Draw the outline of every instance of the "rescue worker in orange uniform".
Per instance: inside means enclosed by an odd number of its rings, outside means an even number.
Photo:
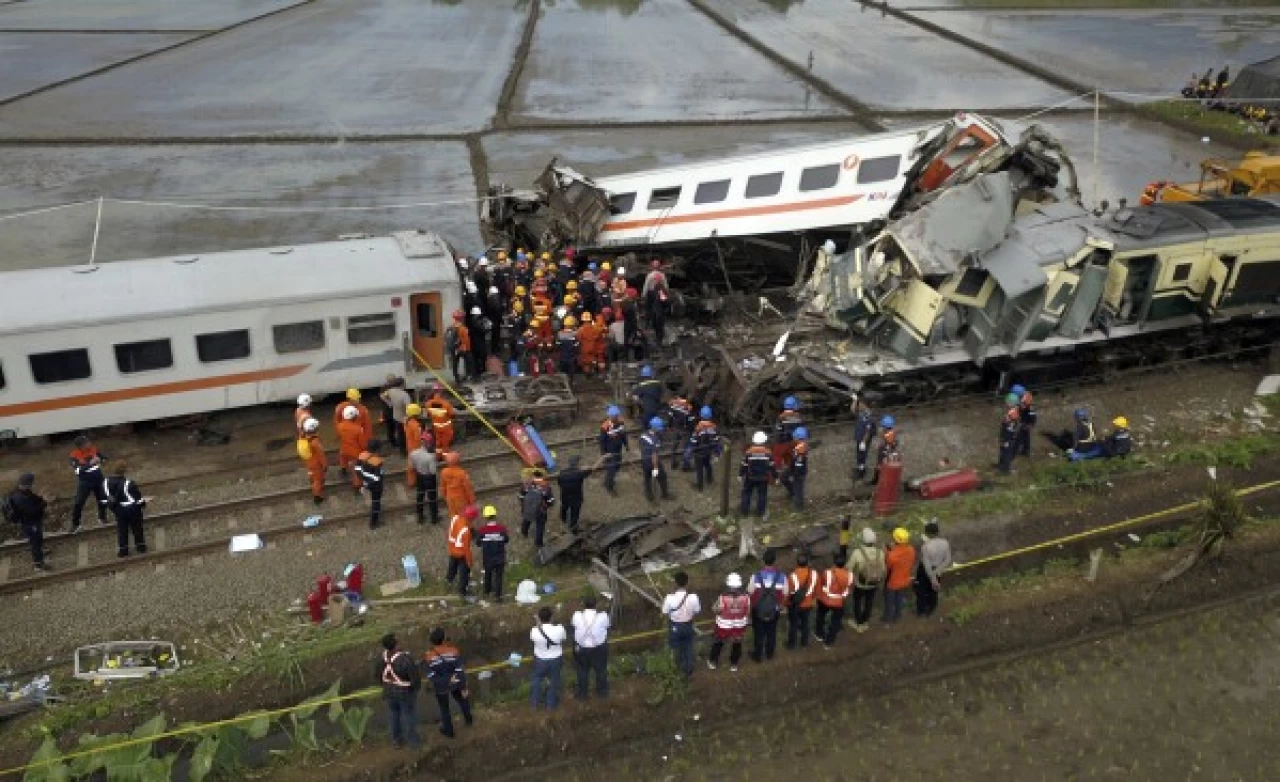
[[[468,473],[460,466],[461,455],[453,450],[445,454],[445,460],[446,466],[440,470],[439,479],[440,492],[443,496],[450,515],[455,516],[461,513],[466,506],[475,504],[476,498],[473,486]]]
[[[451,329],[453,335],[452,339],[445,339],[450,352],[451,367],[455,380],[459,382],[463,381],[478,373],[472,366],[472,349],[470,333],[465,321],[466,317],[462,310],[456,310],[452,316],[454,323]]]
[[[325,500],[325,481],[328,464],[327,457],[319,437],[318,432],[320,426],[319,421],[313,418],[308,418],[303,423],[303,439],[306,444],[306,453],[305,462],[311,486],[314,502],[317,506]]]
[[[467,598],[471,570],[473,562],[472,546],[473,530],[472,525],[480,514],[473,501],[451,517],[447,543],[449,559],[446,580],[451,586],[457,577],[459,584],[459,593],[462,597]]]
[[[598,337],[595,342],[594,347],[594,351],[591,357],[592,364],[598,374],[603,374],[606,369],[607,338],[608,320],[606,315],[603,312],[595,316],[595,324],[597,328]]]
[[[296,436],[299,439],[303,439],[305,435],[303,425],[307,419],[312,417],[311,408],[313,400],[309,394],[300,394],[297,398],[297,406],[294,412]]]
[[[350,480],[354,490],[358,494],[362,485],[361,479],[355,468],[361,453],[367,450],[369,441],[365,431],[359,421],[359,412],[355,407],[349,406],[342,410],[342,419],[337,423],[336,428],[339,444],[339,467]]]
[[[602,371],[602,367],[598,362],[598,350],[603,344],[603,331],[590,314],[585,314],[577,331],[577,337],[580,346],[579,363],[584,374],[590,376]]]
[[[361,403],[361,392],[355,388],[349,388],[346,392],[344,401],[336,405],[334,413],[334,421],[335,427],[342,421],[345,411],[349,408],[354,408],[357,412],[356,420],[364,431],[364,438],[366,443],[372,439],[373,429],[373,424],[368,408]]]
[[[810,616],[817,600],[818,582],[821,575],[815,570],[810,568],[808,555],[800,552],[796,559],[796,566],[788,578],[787,585],[788,631],[787,649],[795,649],[798,643],[801,647],[807,647],[810,635]]]
[[[433,394],[426,404],[426,411],[431,424],[436,449],[440,451],[449,451],[454,439],[454,418],[456,414],[456,410],[444,396],[444,389],[439,383],[433,387]]]
[[[839,552],[835,557],[833,565],[821,574],[818,592],[818,606],[815,627],[815,635],[828,647],[833,645],[843,624],[844,606],[850,592],[852,581],[852,576],[845,566],[847,557]]]
[[[423,436],[423,431],[421,418],[422,414],[422,407],[416,403],[410,403],[406,408],[406,418],[404,424],[404,432],[407,451],[412,452],[418,448]],[[406,465],[407,484],[411,488],[416,487],[416,475],[411,466]]]
[[[81,527],[81,517],[84,506],[90,496],[94,496],[99,522],[102,526],[107,524],[108,495],[102,470],[102,463],[106,458],[87,436],[81,435],[74,440],[74,447],[69,456],[70,464],[76,477],[76,489],[72,512],[71,533],[77,533]]]

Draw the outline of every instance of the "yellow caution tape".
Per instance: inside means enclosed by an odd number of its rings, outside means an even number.
[[[446,389],[474,416],[481,422],[510,449],[518,456],[522,456],[519,450],[483,415],[478,411],[419,354],[410,347],[410,351],[421,366],[425,367],[428,372]]]

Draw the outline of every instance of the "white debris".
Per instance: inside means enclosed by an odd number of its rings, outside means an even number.
[[[264,543],[259,535],[255,533],[253,534],[235,535],[231,540],[229,549],[231,553],[238,553],[260,549],[264,547]]]

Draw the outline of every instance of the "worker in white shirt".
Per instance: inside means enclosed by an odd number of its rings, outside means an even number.
[[[535,624],[530,633],[534,651],[531,693],[531,704],[536,711],[543,703],[549,711],[556,709],[559,704],[563,655],[563,646],[568,637],[563,625],[550,623],[552,612],[551,607],[543,607],[538,610]]]
[[[669,644],[673,652],[677,667],[688,677],[692,675],[694,664],[694,647],[695,641],[694,618],[702,610],[698,596],[688,590],[688,575],[683,572],[677,572],[674,576],[676,590],[664,599],[662,612],[669,621]]]
[[[594,594],[585,596],[582,610],[574,613],[571,622],[574,632],[574,656],[577,673],[577,699],[585,701],[588,697],[590,675],[594,671],[597,697],[605,699],[608,693],[608,656],[607,637],[611,622],[607,613],[596,610],[597,598]]]

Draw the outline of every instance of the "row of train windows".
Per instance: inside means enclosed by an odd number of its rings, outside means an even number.
[[[891,180],[899,175],[900,155],[892,155],[860,161],[855,178],[858,184],[872,184]],[[842,164],[836,163],[801,170],[798,191],[810,192],[832,188],[838,183]],[[743,198],[753,199],[777,196],[781,190],[784,171],[753,175],[747,178]],[[727,200],[732,179],[724,179],[700,183],[695,189],[693,203],[699,205],[718,203]],[[678,203],[682,189],[681,185],[672,187],[654,189],[650,194],[647,206],[648,211],[670,209]],[[634,209],[637,194],[633,192],[611,196],[613,214],[626,214]]]
[[[28,355],[33,378],[38,385],[86,379],[92,374],[88,348],[77,348]],[[171,368],[174,364],[171,341],[166,338],[114,345],[114,353],[118,370],[125,374]],[[250,332],[246,329],[195,335],[197,357],[203,364],[248,358],[251,353]],[[272,340],[276,354],[284,354],[322,349],[325,345],[324,320],[272,326]],[[368,344],[393,340],[397,336],[394,313],[347,317],[347,339],[350,344]],[[4,366],[0,364],[0,389],[5,387]]]

